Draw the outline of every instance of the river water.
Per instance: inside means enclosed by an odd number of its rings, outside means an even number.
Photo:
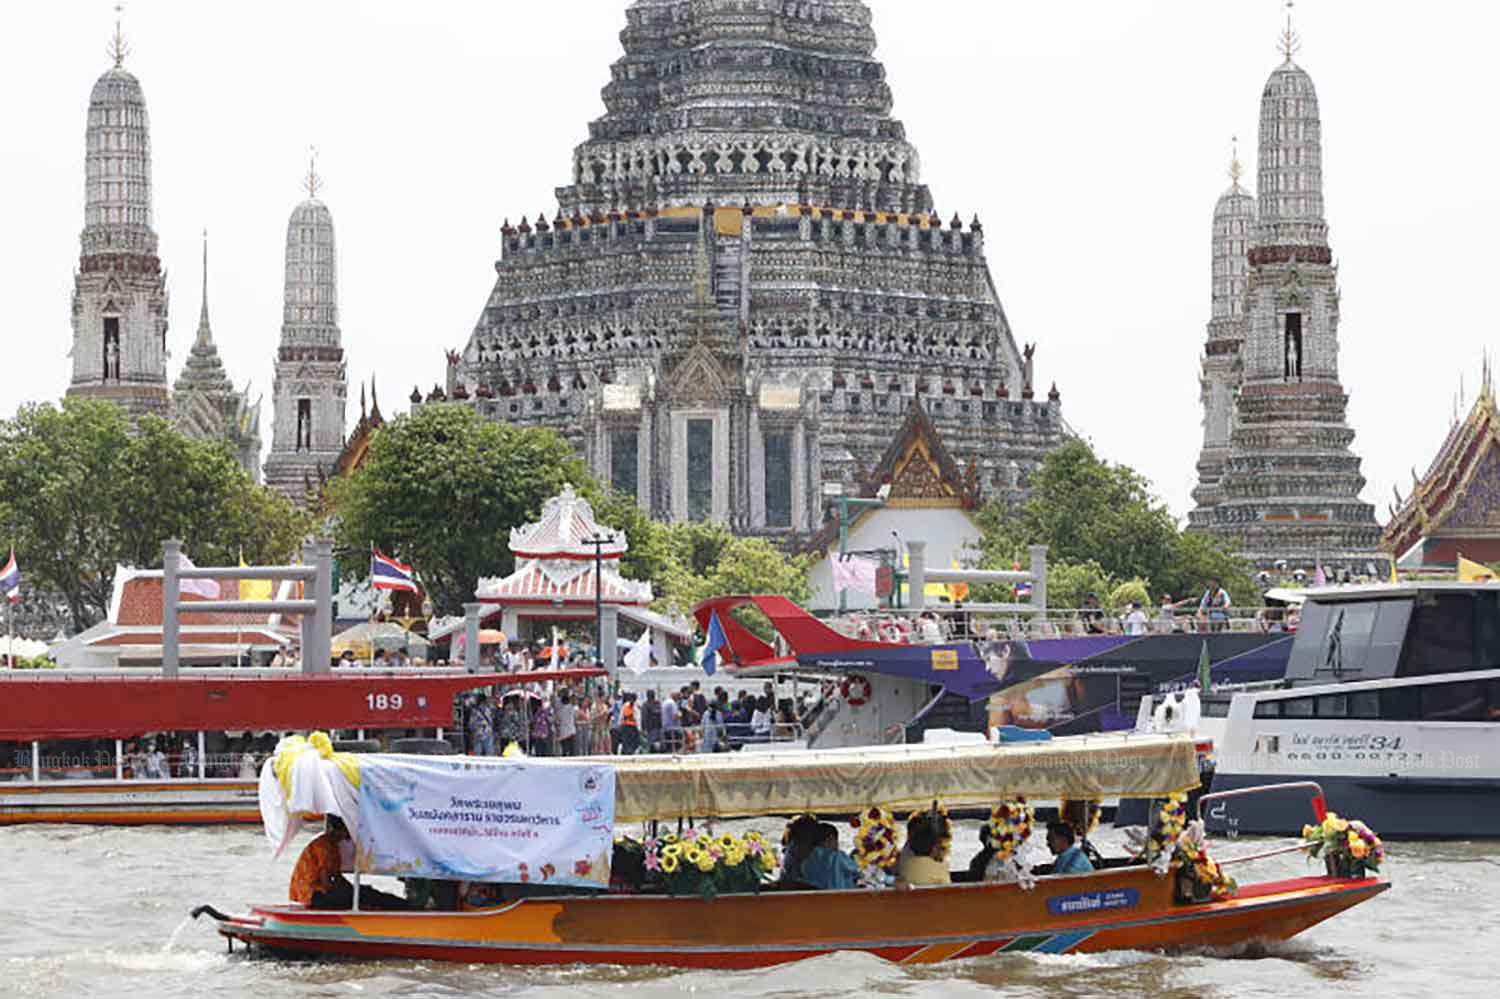
[[[402,962],[368,964],[273,960],[228,953],[207,919],[184,925],[187,910],[204,901],[234,912],[249,902],[283,900],[293,859],[271,861],[259,829],[98,828],[49,826],[0,830],[0,995],[34,998],[138,995],[161,999],[211,995],[218,999],[280,999],[284,997],[449,997],[478,995],[581,999],[731,995],[737,999],[879,996],[943,999],[966,996],[1258,997],[1393,996],[1442,999],[1494,995],[1500,967],[1500,852],[1484,843],[1388,844],[1391,891],[1285,944],[1241,953],[1060,955],[1008,955],[920,968],[898,967],[864,955],[837,956],[774,969],[737,973],[654,969],[614,970],[577,967],[547,970]],[[1305,874],[1310,868],[1299,854],[1234,867],[1242,881]],[[1248,838],[1218,845],[1218,857],[1251,852],[1266,843]],[[964,823],[954,853],[962,863],[974,847],[974,826]],[[1107,854],[1117,841],[1112,832],[1094,837]]]

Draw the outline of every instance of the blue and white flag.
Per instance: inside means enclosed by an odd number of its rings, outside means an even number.
[[[0,572],[0,595],[14,603],[18,602],[19,598],[21,577],[13,549],[12,548],[9,559],[4,568]]]
[[[372,545],[371,554],[371,582],[375,589],[416,593],[420,592],[414,577],[414,571],[410,566],[404,565],[385,555]]]
[[[717,652],[728,644],[716,611],[713,611],[711,616],[707,632],[707,639],[700,656],[700,665],[706,674],[713,675],[716,671],[718,663]]]

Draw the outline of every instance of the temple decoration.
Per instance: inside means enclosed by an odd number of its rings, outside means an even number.
[[[1479,395],[1466,417],[1455,423],[1423,476],[1415,477],[1411,493],[1404,499],[1397,493],[1390,520],[1381,539],[1381,549],[1398,559],[1401,568],[1450,567],[1457,563],[1459,554],[1470,560],[1486,563],[1500,561],[1500,421],[1487,362]]]

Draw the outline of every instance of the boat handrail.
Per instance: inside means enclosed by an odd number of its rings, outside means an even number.
[[[1319,813],[1321,803],[1325,801],[1323,789],[1317,781],[1305,780],[1252,786],[1208,793],[1199,798],[1197,806],[1197,817],[1203,820],[1205,804],[1212,800],[1220,800],[1262,793],[1299,790],[1310,790],[1314,792],[1312,799],[1314,814],[1318,821],[1322,821],[1323,815]]]
[[[1220,867],[1263,859],[1275,856],[1297,852],[1304,852],[1307,848],[1304,843],[1297,843],[1248,854],[1222,859],[1215,858],[1217,863]]]

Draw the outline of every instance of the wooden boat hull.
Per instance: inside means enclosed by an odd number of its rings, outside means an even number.
[[[111,825],[189,825],[258,824],[262,821],[258,803],[258,782],[253,780],[109,781],[61,781],[21,785],[0,785],[0,825],[59,823]]]
[[[496,910],[473,913],[314,912],[297,907],[263,907],[218,925],[224,936],[277,951],[361,958],[402,958],[477,963],[651,965],[696,968],[755,968],[843,951],[864,951],[894,962],[921,964],[1021,951],[1055,953],[1224,946],[1286,939],[1390,887],[1378,879],[1302,878],[1248,886],[1237,897],[1220,902],[1180,904],[1173,901],[1174,878],[1162,878],[1145,868],[1130,868],[1080,877],[1042,878],[1030,893],[1015,885],[958,885],[901,891],[777,892],[705,900],[656,896],[612,896],[521,900]]]

